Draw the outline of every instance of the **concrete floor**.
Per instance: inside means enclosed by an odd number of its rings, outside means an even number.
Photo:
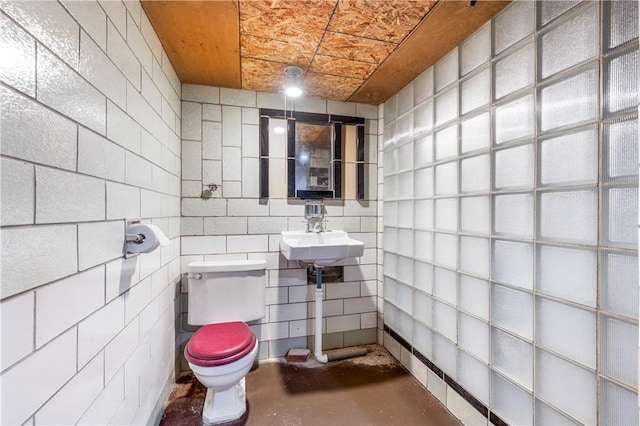
[[[404,425],[461,425],[444,407],[383,348],[377,345],[368,345],[369,352],[367,356],[332,362],[324,365],[311,360],[304,363],[288,363],[283,359],[263,361],[246,376],[247,402],[247,411],[241,419],[224,425],[245,425]],[[188,372],[182,372],[174,387],[160,425],[165,426],[201,426],[201,413],[206,389]]]

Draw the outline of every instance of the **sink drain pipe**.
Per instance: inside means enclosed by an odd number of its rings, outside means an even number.
[[[316,273],[315,306],[315,332],[314,355],[319,363],[328,363],[328,356],[322,353],[322,320],[323,306],[322,308],[324,290],[322,284],[322,276],[323,268],[316,265],[314,265],[316,269]]]
[[[322,306],[324,290],[322,284],[322,276],[323,268],[320,266],[314,265],[317,273],[315,295],[315,334],[314,355],[318,362],[323,363],[351,358],[366,355],[368,352],[366,348],[354,348],[353,350],[327,355],[322,353],[322,316],[323,310]]]

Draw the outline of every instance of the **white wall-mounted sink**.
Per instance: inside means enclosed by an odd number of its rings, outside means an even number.
[[[364,247],[364,243],[349,237],[347,232],[340,230],[333,230],[316,233],[314,232],[298,231],[285,231],[281,232],[280,251],[288,260],[296,260],[314,264],[317,266],[327,266],[339,260],[350,257],[359,257],[363,255]]]

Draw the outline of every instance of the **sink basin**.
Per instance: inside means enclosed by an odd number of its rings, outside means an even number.
[[[296,260],[314,264],[317,266],[327,266],[339,260],[350,257],[358,257],[362,256],[364,249],[364,243],[349,237],[347,232],[340,230],[334,230],[317,233],[302,231],[285,231],[281,232],[280,251],[288,260]]]

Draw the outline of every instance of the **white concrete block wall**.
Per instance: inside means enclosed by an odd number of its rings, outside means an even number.
[[[280,232],[284,230],[304,229],[303,203],[272,195],[265,203],[258,198],[259,190],[258,160],[259,152],[259,108],[283,108],[282,95],[184,84],[182,88],[182,272],[189,262],[198,260],[264,258],[268,263],[267,316],[253,327],[261,342],[260,358],[283,356],[291,348],[311,347],[313,332],[314,285],[307,285],[306,271],[288,263],[279,253]],[[366,201],[348,200],[327,201],[328,228],[345,230],[365,243],[365,253],[361,259],[349,259],[344,262],[344,283],[326,285],[323,328],[325,347],[336,347],[376,342],[376,287],[377,177],[374,173],[367,185],[369,197]],[[295,110],[317,113],[347,114],[366,118],[366,136],[371,152],[377,152],[378,108],[370,105],[335,102],[306,97],[296,102]],[[181,341],[185,342],[196,328],[187,324],[187,285],[182,286],[184,292]],[[210,199],[199,198],[208,183],[220,186]],[[377,157],[369,155],[366,161],[377,167]],[[284,151],[273,147],[273,152]],[[282,173],[282,185],[286,182]]]
[[[0,304],[2,356],[0,366],[1,424],[141,424],[157,422],[174,377],[176,346],[175,322],[176,288],[180,280],[180,258],[181,126],[180,82],[138,1],[65,1],[6,1],[0,7],[0,95],[2,103],[0,133],[1,212],[0,217],[2,246]],[[128,259],[123,258],[124,218],[139,217],[145,222],[157,224],[174,242],[173,246]]]

